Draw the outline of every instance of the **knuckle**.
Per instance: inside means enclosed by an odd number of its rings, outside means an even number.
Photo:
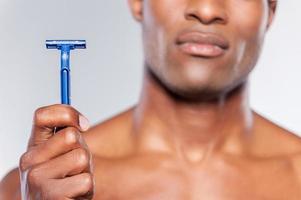
[[[62,109],[62,118],[63,116],[64,120],[68,121],[72,122],[71,121],[75,120],[77,114],[76,113],[75,109],[74,109],[70,106],[64,106],[60,109]]]
[[[64,111],[61,116],[63,116],[61,117],[65,120],[64,121],[70,122],[74,119],[72,119],[72,114],[69,112]]]
[[[37,116],[41,115],[45,110],[46,108],[46,106],[42,107],[40,107],[36,109],[34,115]]]
[[[29,184],[32,185],[36,186],[39,185],[39,179],[40,181],[39,175],[39,171],[38,169],[33,167],[34,168],[32,168],[28,170],[27,179]]]
[[[45,107],[41,107],[37,109],[36,109],[34,113],[34,120],[37,124],[42,118],[43,120],[43,117],[45,113],[45,111],[48,109]]]
[[[92,193],[94,186],[94,180],[93,175],[89,173],[85,173],[84,175],[83,173],[83,180],[82,178],[84,190],[88,192],[89,191],[91,191]]]
[[[72,127],[69,127],[64,130],[65,131],[63,137],[64,135],[64,143],[67,145],[73,145],[79,143],[80,136],[78,130],[76,128]]]
[[[77,148],[76,157],[75,155],[76,162],[79,167],[83,167],[83,168],[88,166],[89,164],[90,157],[88,152],[84,149],[83,148],[79,148],[78,150]]]
[[[26,153],[22,154],[19,160],[19,167],[21,171],[25,171],[27,168],[31,166],[32,158],[32,154],[29,152],[24,152]]]

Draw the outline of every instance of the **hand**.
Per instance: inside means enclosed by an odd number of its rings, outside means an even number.
[[[21,179],[21,191],[23,200],[59,200],[82,199],[92,199],[94,188],[94,181],[92,173],[92,161],[91,154],[80,132],[87,131],[89,127],[88,120],[72,107],[65,105],[54,105],[37,109],[35,113],[32,132],[28,145],[28,149],[21,157],[19,167]],[[54,130],[59,130],[56,134]]]

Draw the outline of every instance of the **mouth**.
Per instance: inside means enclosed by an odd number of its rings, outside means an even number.
[[[224,38],[223,37],[216,34],[211,33],[207,33],[196,31],[191,31],[189,32],[185,32],[179,35],[176,40],[176,43],[179,48],[184,54],[188,54],[188,55],[200,57],[211,58],[222,56],[226,51],[229,47],[229,42]]]

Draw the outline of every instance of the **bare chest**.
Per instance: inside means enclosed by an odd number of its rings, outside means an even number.
[[[167,164],[139,163],[113,163],[106,165],[95,165],[96,189],[95,199],[102,200],[192,200],[264,200],[296,200],[301,199],[300,187],[297,182],[292,173],[286,172],[284,168],[280,167],[260,166],[235,168],[223,166],[221,168],[214,166],[197,167],[188,169]]]

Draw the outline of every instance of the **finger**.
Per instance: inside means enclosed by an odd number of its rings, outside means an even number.
[[[85,172],[90,172],[90,165],[91,157],[90,153],[86,150],[82,148],[78,148],[71,151],[63,155],[48,161],[35,166],[30,170],[34,170],[34,174],[42,179],[46,180],[47,179],[61,179],[66,177],[67,176],[71,176]]]
[[[65,179],[52,179],[44,180],[44,182],[37,185],[37,188],[39,192],[39,196],[37,197],[33,194],[35,196],[31,197],[34,199],[38,198],[39,199],[43,199],[64,200],[87,199],[92,199],[93,193],[94,183],[92,175],[91,175],[87,173],[83,173],[75,176],[71,178],[72,177],[69,177]],[[75,196],[73,197],[69,197],[73,195]],[[87,192],[85,194],[85,191],[89,191]],[[89,196],[85,195],[89,194]]]
[[[86,145],[84,140],[80,133],[77,129],[72,127],[69,127],[62,130],[56,134],[48,140],[41,144],[36,146],[31,147],[28,151],[21,156],[19,165],[21,170],[24,171],[31,166],[39,164],[49,160],[66,153],[74,149],[82,147],[86,148],[87,145]]]
[[[53,105],[51,106],[43,107],[36,110],[34,117],[34,120],[32,134],[30,139],[29,146],[33,146],[42,143],[47,140],[53,135],[53,131],[55,127],[74,127],[81,131],[86,131],[89,127],[89,123],[87,119],[81,114],[76,110],[70,106],[66,105]]]
[[[95,186],[93,175],[89,173],[83,173],[77,175],[58,180],[58,183],[57,183],[64,191],[65,197],[70,198],[76,198],[81,197],[87,199],[92,199],[92,198],[94,191],[94,184]]]

